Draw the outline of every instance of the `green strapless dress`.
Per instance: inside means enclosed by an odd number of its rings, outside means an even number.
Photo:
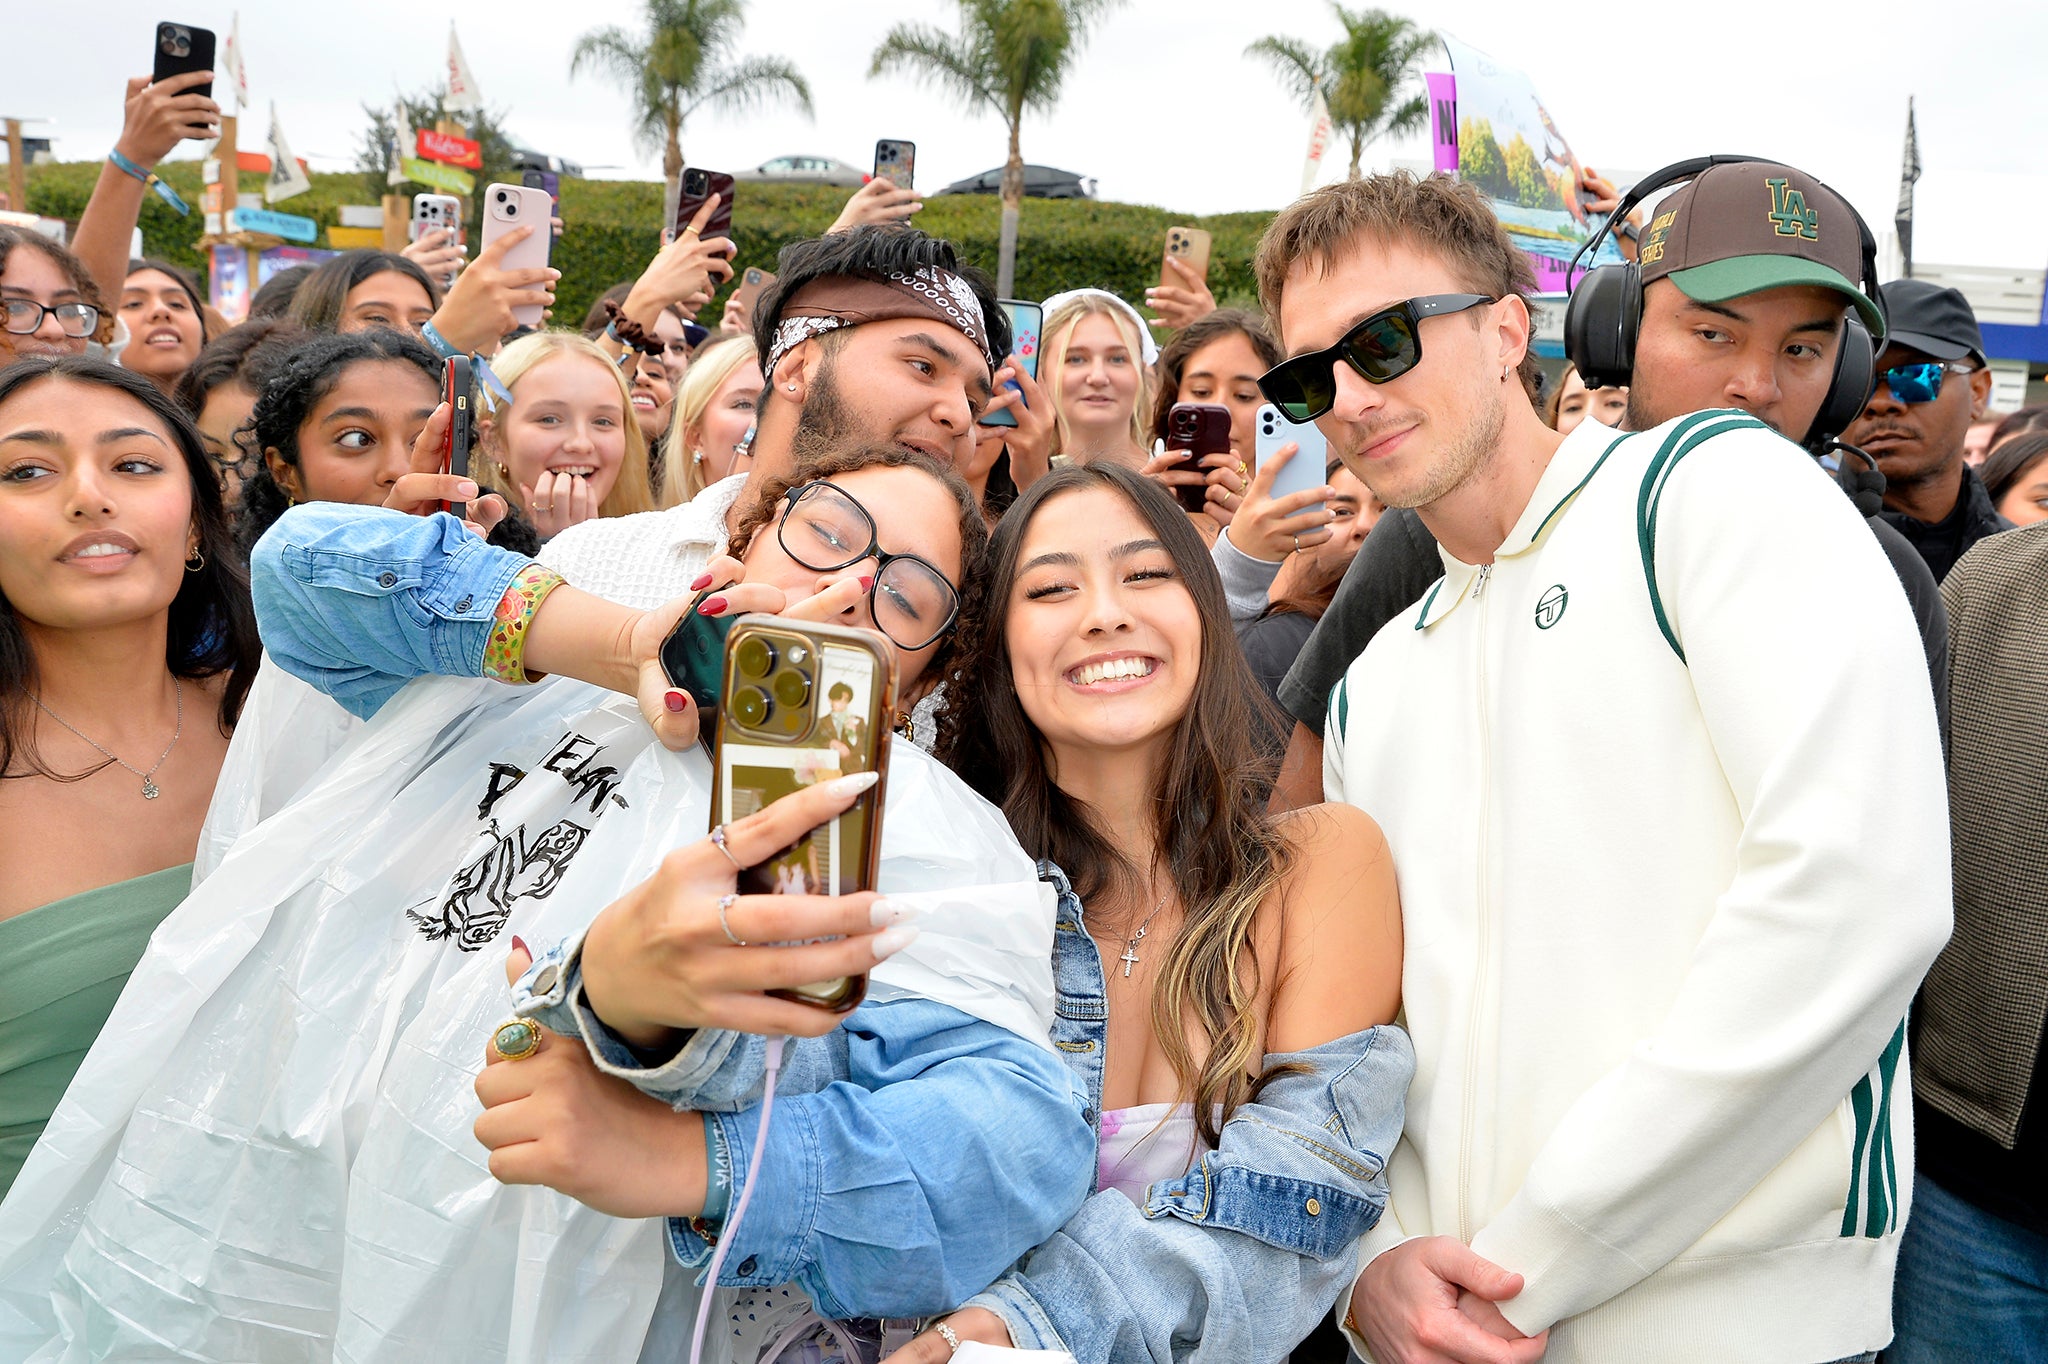
[[[0,921],[0,1199],[4,1197],[105,1022],[156,926],[190,893],[190,863],[67,897]]]

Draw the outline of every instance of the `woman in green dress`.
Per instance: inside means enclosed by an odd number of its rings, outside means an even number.
[[[149,381],[97,359],[66,356],[25,359],[0,372],[0,832],[0,1196],[4,1196],[106,1018],[157,923],[185,897],[199,833],[259,651],[246,580],[215,478],[196,428]]]

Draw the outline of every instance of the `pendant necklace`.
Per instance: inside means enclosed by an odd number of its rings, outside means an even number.
[[[161,790],[153,780],[154,773],[160,769],[182,734],[182,680],[174,678],[177,721],[173,737],[154,765],[146,773],[132,766],[76,728],[48,707],[39,696],[34,696],[35,703],[51,718],[101,753],[111,761],[142,778],[141,794],[145,800],[157,800]]]
[[[1167,892],[1163,893],[1157,905],[1139,926],[1134,934],[1128,937],[1125,953],[1117,959],[1124,965],[1123,976],[1129,978],[1135,965],[1139,963],[1140,958],[1137,953],[1137,946],[1146,936],[1149,925],[1161,910],[1173,891],[1170,884]]]

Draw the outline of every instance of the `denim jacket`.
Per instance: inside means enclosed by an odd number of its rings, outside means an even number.
[[[290,508],[257,543],[250,558],[251,588],[265,650],[282,668],[331,696],[358,719],[370,717],[407,682],[422,675],[478,676],[499,601],[530,558],[480,540],[447,513],[422,518],[393,510],[313,501]]]
[[[515,1010],[562,1034],[583,1037],[598,1067],[677,1107],[708,1114],[708,1154],[721,1168],[733,1198],[757,1161],[759,1188],[733,1238],[719,1281],[725,1286],[797,1285],[825,1317],[915,1317],[949,1310],[1062,1225],[1086,1196],[1093,1163],[1090,1132],[1072,1078],[1055,1053],[946,1005],[915,997],[863,1004],[824,1037],[788,1039],[766,1149],[755,1149],[766,1044],[760,1036],[708,1030],[695,1032],[676,1056],[657,1066],[646,1066],[591,1011],[581,992],[580,935],[545,951],[514,988]],[[685,1219],[669,1219],[670,1247],[686,1268],[707,1265],[713,1248]]]
[[[1356,1270],[1356,1244],[1386,1207],[1385,1161],[1401,1134],[1406,1092],[1416,1064],[1406,1032],[1383,1025],[1302,1051],[1265,1056],[1266,1064],[1301,1068],[1274,1081],[1226,1122],[1218,1150],[1204,1155],[1184,1177],[1151,1185],[1142,1209],[1116,1190],[1098,1190],[1056,1234],[969,1303],[1001,1315],[1019,1349],[1067,1349],[1082,1364],[1112,1361],[1281,1361],[1329,1310]],[[1088,1087],[1090,1124],[1098,1124],[1108,1016],[1101,956],[1084,926],[1082,903],[1059,868],[1042,862],[1041,872],[1059,891],[1055,971],[1058,994],[1054,1041]]]
[[[1094,1191],[1095,1161],[1086,1159],[1088,1199],[1050,1235],[971,1300],[1003,1317],[1018,1348],[1067,1350],[1082,1364],[1133,1360],[1280,1361],[1328,1311],[1356,1270],[1356,1243],[1385,1207],[1384,1159],[1399,1137],[1415,1057],[1405,1031],[1387,1025],[1266,1061],[1304,1068],[1275,1082],[1224,1126],[1221,1146],[1181,1179],[1153,1185],[1143,1210],[1115,1190]],[[1041,862],[1040,873],[1060,892],[1054,963],[1058,994],[1054,1042],[1084,1090],[1088,1128],[1097,1130],[1108,1013],[1100,956],[1083,923],[1081,904],[1059,867]],[[660,1072],[640,1071],[617,1039],[591,1043],[643,1088],[683,1107],[709,1107],[758,1091],[764,1059],[761,1038],[701,1031]],[[800,1074],[809,1086],[845,1078],[849,1056],[832,1038],[791,1041],[779,1094]],[[593,1036],[586,1023],[560,1007],[542,1021]],[[550,981],[560,999],[565,988],[558,970]],[[981,1120],[967,1109],[961,1132]],[[965,1235],[986,1233],[978,1220]]]

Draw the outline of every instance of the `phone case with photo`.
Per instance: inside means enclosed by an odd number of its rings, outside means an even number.
[[[894,651],[880,635],[863,629],[758,615],[740,616],[726,639],[712,809],[714,825],[738,820],[803,787],[865,770],[882,775],[847,811],[738,874],[739,893],[843,895],[876,888],[896,681]],[[835,1012],[851,1011],[865,995],[866,977],[861,974],[774,994]]]

